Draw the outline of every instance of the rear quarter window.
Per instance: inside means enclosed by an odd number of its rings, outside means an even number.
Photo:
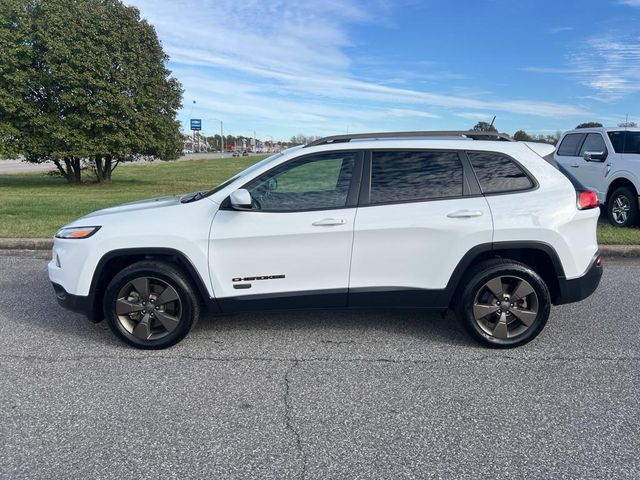
[[[520,166],[515,163],[510,157],[499,153],[491,152],[468,152],[467,154],[476,174],[483,193],[503,193],[527,190],[534,187],[534,183]]]

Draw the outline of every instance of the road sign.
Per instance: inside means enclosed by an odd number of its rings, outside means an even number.
[[[190,126],[192,131],[200,131],[202,128],[202,123],[201,119],[191,119],[190,122]]]

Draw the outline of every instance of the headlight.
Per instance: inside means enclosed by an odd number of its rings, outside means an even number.
[[[82,239],[87,238],[91,236],[97,232],[101,227],[99,226],[89,226],[85,227],[71,227],[63,228],[56,233],[55,238],[68,239]]]

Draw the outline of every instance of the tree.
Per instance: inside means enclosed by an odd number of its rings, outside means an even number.
[[[51,161],[69,182],[81,182],[81,165],[85,164],[93,168],[99,182],[110,181],[112,173],[119,163],[140,157],[175,158],[182,147],[176,113],[181,105],[182,88],[164,64],[167,60],[153,27],[141,18],[137,9],[125,6],[120,0],[62,0],[54,2],[46,0],[0,0],[0,139],[5,144],[0,153],[7,155],[24,155],[27,161],[39,163]]]
[[[589,128],[596,128],[604,126],[601,123],[597,122],[584,122],[586,123],[582,123],[576,126],[576,129]]]
[[[314,141],[322,137],[317,136],[307,136],[301,133],[291,137],[289,143],[293,145],[305,145]]]
[[[519,130],[515,132],[513,136],[514,140],[519,141],[532,141],[533,139],[532,137],[523,130]]]
[[[622,122],[617,125],[618,127],[625,128],[637,128],[638,126],[639,125],[635,122],[631,121],[625,121],[627,122]]]
[[[492,132],[497,132],[497,130],[493,125],[483,121],[479,121],[472,129],[473,131]]]

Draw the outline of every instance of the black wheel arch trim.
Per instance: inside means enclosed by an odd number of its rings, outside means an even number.
[[[199,297],[209,312],[214,313],[219,313],[219,308],[216,299],[211,297],[207,288],[202,278],[187,256],[182,252],[173,248],[161,247],[137,247],[133,248],[128,248],[112,250],[103,255],[99,261],[94,271],[89,292],[87,303],[90,307],[90,311],[86,312],[89,319],[95,322],[100,322],[103,318],[102,305],[102,295],[106,283],[102,276],[107,263],[118,258],[137,256],[142,257],[140,260],[151,259],[156,256],[173,258],[178,259],[178,265],[184,268],[189,277],[192,281]]]
[[[475,246],[466,253],[455,268],[445,289],[447,302],[450,303],[462,280],[469,268],[481,255],[502,250],[537,250],[547,255],[551,261],[555,271],[555,275],[561,282],[565,277],[565,272],[559,257],[557,253],[553,247],[545,242],[537,241],[502,241],[482,244]]]

